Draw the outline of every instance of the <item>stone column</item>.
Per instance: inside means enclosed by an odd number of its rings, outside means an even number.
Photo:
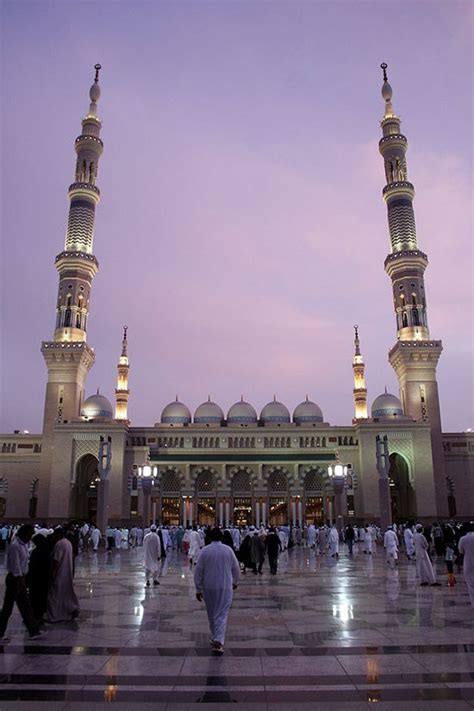
[[[258,499],[257,499],[255,503],[255,513],[256,527],[259,528],[260,526],[260,503]]]
[[[265,526],[267,523],[267,505],[265,501],[263,502],[262,503],[262,522]]]
[[[226,499],[225,506],[225,523],[226,527],[229,527],[230,523],[230,502],[227,500]]]
[[[223,527],[224,519],[224,505],[222,501],[219,501],[218,506],[218,524],[221,528]]]

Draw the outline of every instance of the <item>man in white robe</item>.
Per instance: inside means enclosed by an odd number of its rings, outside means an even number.
[[[90,538],[94,552],[97,552],[99,544],[101,538],[101,534],[99,528],[95,527],[94,527],[91,532],[90,534]]]
[[[310,524],[307,529],[307,534],[306,538],[307,544],[308,547],[313,548],[315,547],[316,535],[316,529],[314,525],[315,524]]]
[[[142,546],[143,543],[144,533],[143,529],[141,527],[137,527],[137,546]]]
[[[200,534],[197,529],[197,526],[195,525],[189,534],[189,549],[188,556],[190,564],[197,564],[198,560],[203,543]]]
[[[231,534],[233,542],[234,548],[237,552],[239,550],[240,546],[240,540],[241,540],[239,528],[233,527],[231,529]]]
[[[120,550],[122,546],[122,534],[120,529],[116,528],[114,533],[115,549]]]
[[[404,540],[407,558],[411,560],[415,554],[414,539],[414,535],[411,528],[408,524],[405,528],[403,536],[404,536]]]
[[[460,538],[458,545],[458,549],[460,554],[464,555],[463,572],[464,579],[467,585],[471,604],[474,608],[474,524],[468,524],[469,530],[465,535]]]
[[[199,602],[204,598],[208,617],[211,635],[211,643],[214,653],[221,655],[224,651],[224,643],[228,617],[233,597],[233,591],[238,585],[240,573],[239,563],[231,547],[222,543],[223,532],[218,528],[214,528],[210,533],[211,543],[202,550],[194,572],[194,580],[196,588],[196,597]]]
[[[368,526],[366,526],[363,533],[363,543],[364,545],[363,550],[365,554],[372,555],[373,540],[372,533],[372,529]]]
[[[339,533],[336,527],[333,525],[331,529],[330,529],[328,538],[329,550],[330,556],[338,558],[339,556]]]
[[[79,614],[79,603],[74,589],[73,580],[73,549],[71,543],[64,536],[64,531],[61,529],[57,529],[54,534],[54,540],[56,540],[51,556],[52,560],[52,569],[48,595],[47,608],[47,616],[49,622],[60,622],[74,620]]]
[[[144,559],[144,563],[146,578],[146,587],[150,587],[150,578],[152,578],[154,587],[155,586],[159,585],[158,576],[159,568],[159,564],[161,556],[161,543],[157,531],[156,525],[153,524],[150,528],[150,532],[145,536],[143,541]]]
[[[384,546],[386,551],[386,555],[387,563],[392,567],[394,567],[398,558],[398,538],[395,532],[392,527],[389,527],[384,535]]]
[[[429,545],[423,533],[423,528],[421,524],[417,524],[414,536],[414,541],[416,560],[416,567],[417,575],[420,579],[420,586],[432,585],[433,586],[438,585],[431,561],[428,554]]]

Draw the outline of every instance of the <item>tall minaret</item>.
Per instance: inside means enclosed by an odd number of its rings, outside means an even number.
[[[117,387],[115,391],[116,401],[115,420],[128,421],[127,411],[129,395],[128,383],[129,361],[127,353],[127,333],[128,327],[124,325],[123,330],[122,350],[117,367]]]
[[[385,114],[381,124],[383,135],[379,143],[379,149],[384,161],[386,184],[383,190],[383,196],[387,205],[391,250],[385,261],[385,269],[392,281],[394,308],[396,315],[397,341],[389,353],[389,361],[396,373],[399,381],[401,402],[406,414],[419,421],[429,421],[432,432],[433,455],[438,501],[438,514],[443,515],[446,505],[440,411],[436,369],[442,349],[441,341],[431,340],[427,321],[427,304],[423,276],[428,263],[427,255],[418,248],[413,207],[414,185],[407,180],[407,165],[406,161],[407,139],[400,132],[400,119],[394,112],[392,104],[392,90],[387,78],[387,64],[383,63],[381,67],[383,71],[382,96],[385,102]]]
[[[103,150],[103,144],[100,138],[101,122],[97,115],[97,102],[100,96],[99,77],[100,64],[96,64],[94,82],[90,90],[90,104],[88,112],[82,120],[82,134],[75,139],[75,149],[77,156],[74,182],[69,186],[68,193],[70,205],[64,250],[54,259],[59,275],[59,283],[56,310],[56,320],[53,340],[43,342],[41,349],[48,371],[43,430],[44,437],[52,432],[55,424],[79,416],[83,395],[86,377],[95,360],[94,350],[86,343],[87,322],[89,311],[92,280],[98,270],[98,263],[93,251],[95,209],[101,197],[96,182],[99,160]]]
[[[361,420],[365,420],[368,418],[367,405],[367,392],[365,380],[365,364],[360,349],[360,342],[358,332],[358,325],[354,326],[355,335],[354,344],[355,348],[355,352],[353,360],[354,384],[353,395],[354,395],[355,411],[354,422]]]

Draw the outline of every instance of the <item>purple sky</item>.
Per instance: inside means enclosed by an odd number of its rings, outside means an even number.
[[[47,375],[39,344],[53,335],[57,283],[54,256],[62,250],[68,210],[67,189],[74,176],[74,141],[86,110],[95,61],[102,62],[100,114],[105,148],[97,179],[103,197],[97,211],[94,251],[102,268],[93,283],[88,339],[98,358],[88,380],[88,395],[98,386],[112,400],[123,324],[129,325],[130,413],[133,425],[152,425],[176,393],[192,410],[210,394],[225,410],[243,394],[258,410],[275,395],[292,410],[308,393],[331,424],[349,424],[353,415],[352,385],[353,324],[359,323],[370,403],[385,387],[397,394],[399,385],[386,357],[396,338],[390,281],[382,266],[389,249],[386,209],[381,196],[385,173],[377,147],[383,110],[380,61],[388,61],[395,108],[409,141],[408,174],[417,191],[415,206],[419,246],[431,259],[425,280],[431,336],[444,342],[438,373],[444,431],[473,427],[472,96],[472,6],[470,2],[255,2],[1,2],[2,12],[2,225],[1,279],[2,285],[1,411],[0,430],[27,429],[40,432]]]

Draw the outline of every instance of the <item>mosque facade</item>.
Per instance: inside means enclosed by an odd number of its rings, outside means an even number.
[[[337,427],[326,422],[321,407],[307,397],[292,411],[274,398],[259,412],[241,397],[226,413],[208,397],[193,413],[178,398],[164,407],[159,421],[148,427],[134,427],[128,419],[129,371],[127,327],[124,331],[118,364],[115,406],[100,392],[85,398],[87,376],[96,354],[86,340],[92,282],[99,266],[93,252],[95,211],[101,196],[96,182],[103,146],[98,113],[100,65],[96,65],[88,112],[82,121],[82,131],[75,141],[76,160],[74,180],[68,190],[70,205],[65,243],[55,262],[59,278],[53,339],[42,342],[41,350],[48,373],[42,434],[13,433],[0,435],[0,518],[10,521],[40,520],[51,524],[69,518],[96,521],[101,477],[107,477],[107,518],[113,525],[143,521],[144,493],[138,469],[148,463],[156,474],[149,499],[152,517],[164,524],[299,524],[331,522],[336,514],[335,489],[327,468],[339,461],[348,466],[341,499],[344,519],[359,523],[380,521],[379,478],[388,474],[393,520],[465,518],[474,515],[474,433],[442,433],[436,371],[443,344],[430,336],[424,281],[428,258],[418,247],[413,206],[414,186],[409,182],[406,159],[407,143],[394,110],[385,65],[382,92],[385,107],[379,148],[385,171],[384,200],[387,206],[391,249],[384,266],[392,284],[397,337],[388,358],[398,377],[399,396],[384,392],[375,399],[368,413],[365,368],[357,326],[354,339],[354,414],[351,425]],[[377,449],[377,438],[386,438],[385,458]],[[107,442],[108,460],[105,475],[101,456]]]

